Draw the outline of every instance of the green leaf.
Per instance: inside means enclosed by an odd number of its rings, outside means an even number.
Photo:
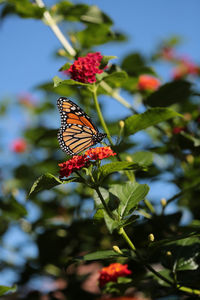
[[[36,194],[41,191],[50,189],[58,185],[63,183],[62,181],[53,175],[49,173],[46,173],[38,178],[34,183],[31,188],[30,192],[29,193],[29,197],[30,197]]]
[[[8,292],[15,292],[17,288],[16,285],[12,287],[4,286],[0,285],[0,296],[4,295]]]
[[[125,130],[125,135],[129,135],[134,134],[139,131],[167,120],[174,117],[181,116],[180,114],[169,108],[152,108],[141,114],[136,114],[126,119],[125,120],[125,125],[124,132]]]
[[[126,72],[122,71],[116,71],[109,75],[105,77],[104,76],[104,81],[109,84],[113,86],[114,87],[118,87],[122,85],[123,81],[127,79],[128,77]]]
[[[86,13],[83,14],[80,18],[81,21],[86,23],[99,24],[105,24],[112,25],[113,23],[111,19],[104,13],[95,5],[93,5],[89,7]]]
[[[111,41],[121,41],[125,40],[125,38],[122,34],[114,32],[110,29],[110,25],[106,24],[88,24],[87,28],[77,33],[76,36],[80,43],[83,49],[84,48],[89,48],[93,46],[98,45],[104,44]]]
[[[146,63],[144,58],[138,53],[133,53],[127,56],[126,56],[122,63],[122,69],[126,71],[130,76],[134,76],[134,77],[144,73],[148,74],[152,74],[154,73],[151,68],[146,66]]]
[[[121,225],[120,221],[114,220],[107,214],[105,210],[103,211],[104,217],[104,218],[107,228],[111,234],[115,229],[119,229]]]
[[[61,1],[53,6],[52,13],[53,14],[60,15],[64,19],[72,22],[73,21],[80,21],[82,16],[87,13],[89,6],[85,4],[80,4],[74,5],[69,1],[63,0],[65,1]]]
[[[8,0],[8,5],[5,6],[3,12],[2,10],[1,16],[4,17],[8,14],[12,13],[12,14],[14,13],[18,15],[23,18],[32,18],[41,19],[45,10],[45,8],[42,8],[37,5],[35,5],[28,0],[19,0],[21,1],[15,0]]]
[[[112,59],[116,59],[118,57],[116,56],[103,56],[103,59],[102,57],[100,68],[102,69],[107,66],[108,62]]]
[[[77,257],[71,258],[67,261],[67,265],[69,265],[75,262],[91,261],[104,260],[109,259],[107,260],[114,259],[115,259],[119,257],[133,257],[135,256],[135,252],[134,254],[133,251],[125,249],[120,249],[122,253],[121,255],[113,250],[108,250],[98,251],[81,256]]]
[[[86,261],[97,260],[109,259],[119,257],[127,257],[131,255],[131,251],[130,250],[122,249],[122,254],[120,254],[118,253],[113,250],[95,251],[97,252],[90,253],[83,256],[82,255],[82,260]]]
[[[76,177],[70,178],[67,180],[65,180],[63,181],[53,175],[49,173],[46,173],[38,178],[34,183],[31,188],[30,192],[29,193],[29,197],[31,197],[39,192],[44,190],[48,190],[60,184],[63,184],[71,182],[75,182],[79,181],[79,178]]]
[[[170,242],[167,248],[167,250],[172,252],[171,262],[173,262],[175,270],[178,271],[192,270],[196,270],[199,267],[198,262],[200,250],[200,241],[199,236],[197,237],[190,237],[183,239],[171,243]]]
[[[71,65],[72,64],[68,62],[64,64],[59,70],[60,71],[64,71],[69,69]]]
[[[96,208],[100,208],[104,207],[102,205],[102,203],[97,193],[96,192],[95,190],[94,196],[94,200],[95,202]],[[102,196],[107,203],[109,196],[109,192],[104,188],[100,187],[99,189]]]
[[[125,184],[112,185],[110,189],[109,188],[109,192],[113,194],[120,199],[120,202],[118,208],[118,212],[120,216],[121,220],[122,218],[127,216],[131,213],[133,212],[133,211],[140,201],[144,200],[144,199],[147,194],[149,190],[149,189],[148,185],[144,184],[140,184],[136,182],[129,182]]]
[[[172,274],[171,270],[165,269],[162,270],[157,273],[159,274],[167,280],[171,282],[173,284]],[[159,284],[163,286],[167,286],[167,288],[170,284],[168,283],[164,280],[159,277],[153,273],[149,271],[148,275],[154,278]]]
[[[151,152],[144,151],[140,151],[138,152],[137,152],[131,155],[131,157],[133,161],[133,163],[135,163],[139,165],[140,166],[146,167],[150,166],[153,162],[153,153]]]
[[[118,161],[120,162],[115,162],[104,165],[99,168],[96,175],[97,175],[97,178],[101,181],[107,176],[110,174],[124,170],[136,170],[140,168],[138,165],[133,162],[124,162]]]
[[[54,87],[57,87],[61,85],[77,85],[86,86],[90,86],[90,84],[82,83],[71,79],[67,80],[63,80],[57,76],[56,75],[53,79],[54,85]]]
[[[191,83],[190,83],[186,81],[179,80],[181,81],[178,80],[171,82],[161,86],[158,90],[151,94],[145,99],[148,104],[149,105],[153,107],[159,106],[160,107],[165,107],[179,102],[183,103],[186,99],[187,101],[192,92],[191,91]]]
[[[50,92],[56,93],[56,94],[65,96],[69,97],[70,95],[74,95],[75,93],[75,86],[66,85],[62,85],[62,84],[56,87],[55,88],[53,82],[47,82],[38,86],[37,87],[37,88],[45,91]]]

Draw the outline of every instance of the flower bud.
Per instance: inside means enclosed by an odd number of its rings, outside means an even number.
[[[162,206],[165,207],[167,204],[167,202],[165,198],[162,198],[160,201]]]
[[[132,162],[132,157],[130,156],[126,156],[126,161],[131,162]]]
[[[189,164],[193,164],[194,160],[194,156],[190,154],[186,156],[186,159]]]
[[[123,129],[125,124],[123,120],[120,120],[119,123],[120,128]]]
[[[119,247],[115,245],[114,244],[113,249],[116,253],[123,254]]]
[[[149,233],[148,240],[151,242],[155,241],[153,240],[155,239],[153,234],[151,233],[150,235]]]

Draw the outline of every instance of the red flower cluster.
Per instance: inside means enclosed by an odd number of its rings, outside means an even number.
[[[152,76],[148,75],[143,74],[145,75],[141,75],[139,76],[138,85],[138,89],[141,91],[154,91],[158,89],[161,84],[160,80]]]
[[[88,167],[89,165],[89,160],[86,155],[79,155],[81,156],[75,155],[77,156],[73,156],[72,159],[69,160],[63,163],[59,164],[60,170],[60,176],[61,178],[70,176],[71,174],[71,173],[84,167]]]
[[[132,272],[128,269],[128,265],[127,264],[123,265],[119,263],[114,263],[112,264],[111,264],[107,267],[102,268],[102,269],[100,272],[99,283],[100,287],[103,287],[106,283],[111,282],[116,282],[118,277],[124,277],[131,274]]]
[[[98,52],[94,53],[89,53],[84,57],[80,57],[75,61],[74,62],[67,71],[68,74],[70,74],[71,79],[84,83],[92,83],[96,82],[96,78],[95,76],[96,74],[100,74],[104,71],[100,69],[99,68],[100,64],[103,56],[99,53],[101,52]]]
[[[23,138],[20,138],[16,139],[12,142],[11,147],[12,151],[17,153],[21,153],[25,152],[27,148],[27,144],[25,140]]]
[[[89,156],[91,160],[101,160],[105,158],[109,158],[108,157],[116,155],[110,147],[95,147],[97,148],[92,148],[86,151],[85,154],[85,155]]]
[[[59,164],[60,170],[60,178],[67,177],[71,175],[71,173],[84,167],[88,167],[90,164],[91,160],[101,160],[108,157],[116,155],[116,153],[114,153],[110,147],[95,147],[97,148],[92,148],[86,151],[85,154],[86,155],[78,155],[74,156],[69,160],[63,163]]]
[[[174,80],[180,79],[186,76],[187,75],[198,75],[199,71],[199,67],[187,58],[181,58],[177,67],[175,69],[174,67],[173,73],[172,75]]]

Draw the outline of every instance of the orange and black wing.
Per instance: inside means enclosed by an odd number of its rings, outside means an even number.
[[[75,155],[87,148],[92,146],[101,141],[106,135],[99,132],[95,125],[93,123],[89,116],[77,105],[67,98],[63,97],[60,97],[57,102],[58,107],[61,115],[61,127],[58,133],[58,138],[61,149],[65,152],[70,155]]]

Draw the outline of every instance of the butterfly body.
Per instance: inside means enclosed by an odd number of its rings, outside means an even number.
[[[58,133],[58,139],[61,149],[65,152],[70,155],[75,155],[84,150],[100,142],[104,138],[106,137],[106,134],[100,133],[88,115],[76,104],[67,98],[61,96],[57,101],[57,105],[60,112],[61,118],[61,127]]]

